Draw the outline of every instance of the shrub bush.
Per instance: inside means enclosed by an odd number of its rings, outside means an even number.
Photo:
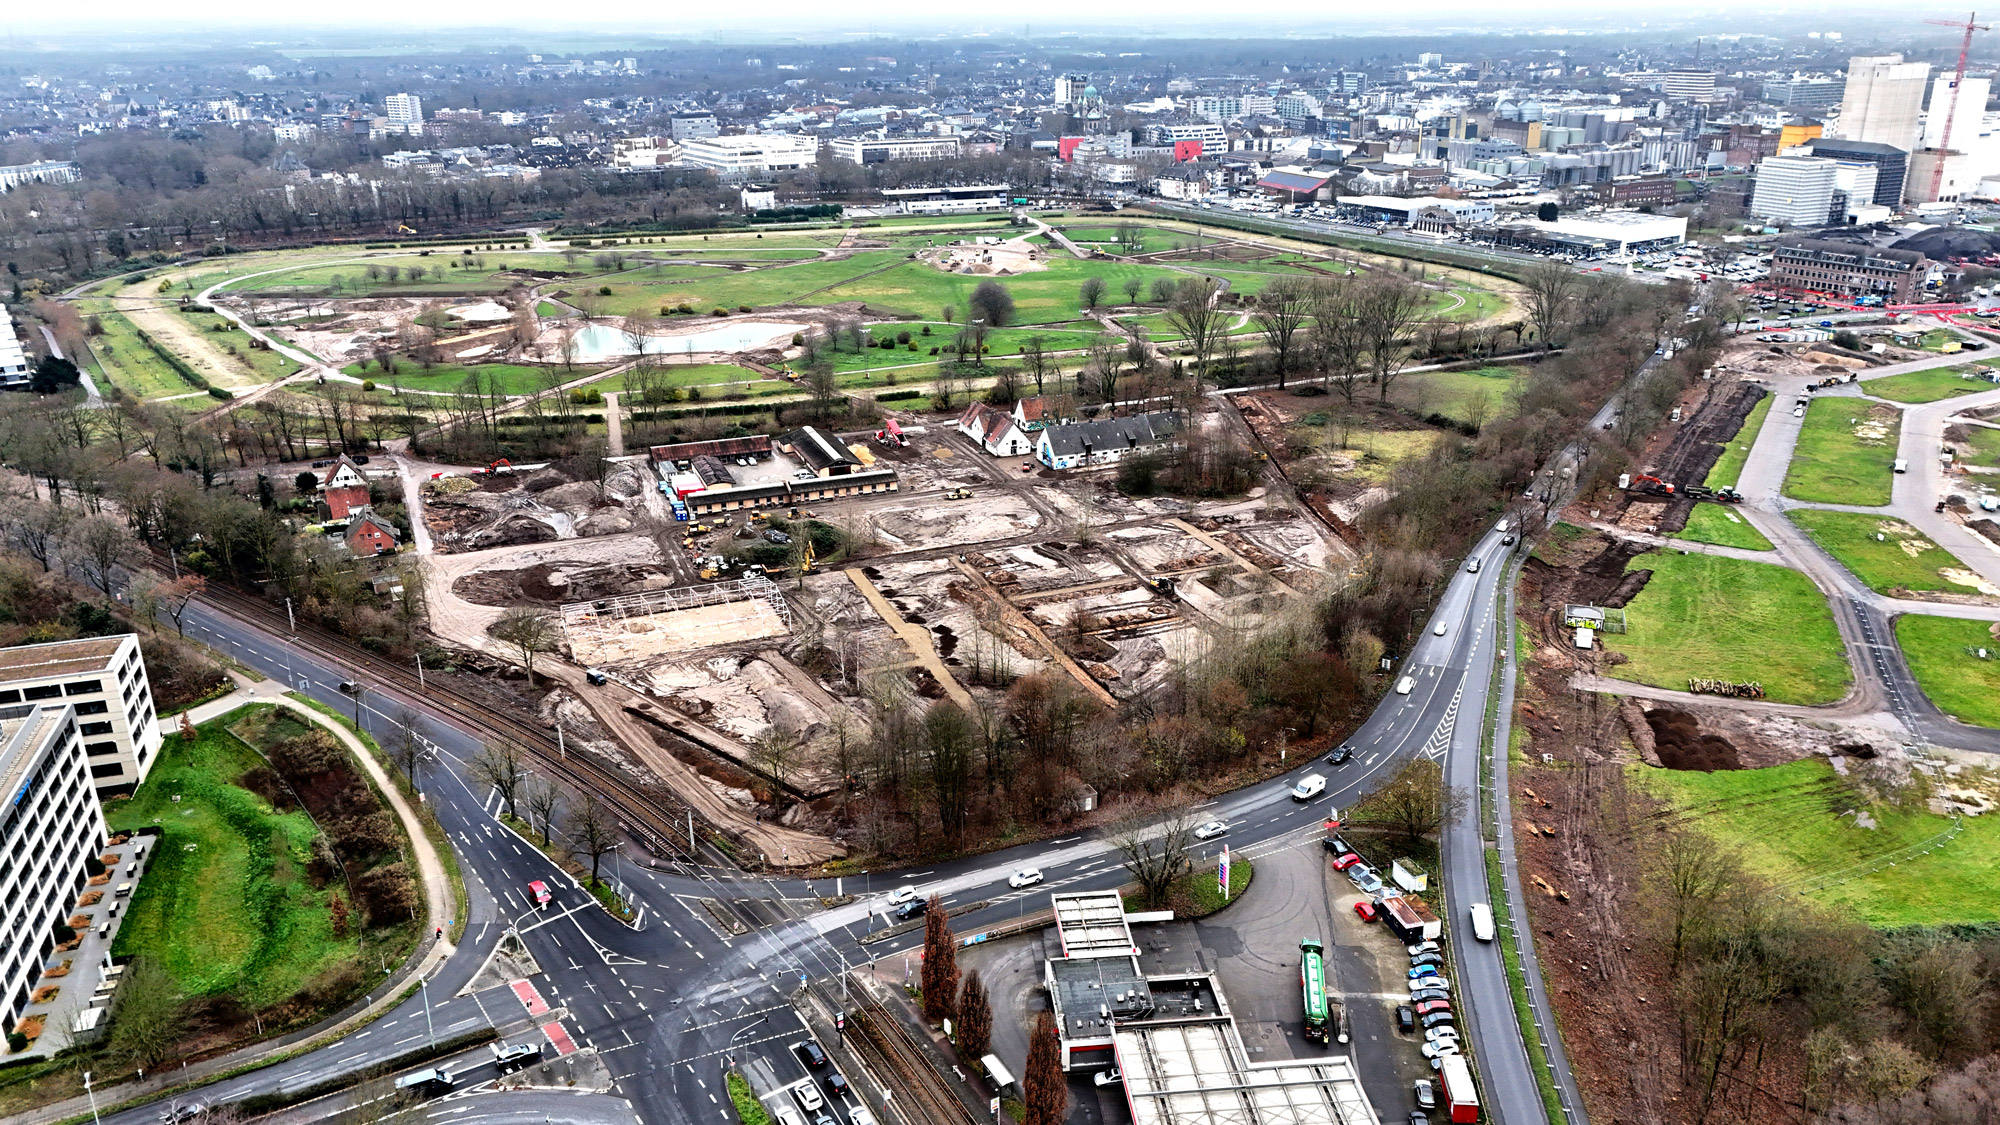
[[[372,380],[363,380],[361,386],[362,392],[374,392],[377,388],[376,383]]]
[[[803,346],[804,342],[804,337],[802,333],[794,333],[791,338],[791,344],[794,346]]]
[[[912,338],[911,333],[907,330],[901,330],[896,335],[896,342],[901,345],[906,345],[910,343]]]
[[[722,307],[717,307],[712,310],[712,315],[718,317],[726,317],[728,314],[728,310]]]
[[[607,285],[599,286],[598,295],[603,296],[611,296],[613,293],[613,288]]]
[[[749,313],[753,311],[753,307],[747,304],[742,304],[738,306],[738,311],[742,313]]]

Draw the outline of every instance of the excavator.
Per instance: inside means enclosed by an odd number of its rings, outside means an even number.
[[[1675,495],[1677,491],[1676,485],[1664,481],[1656,476],[1640,474],[1631,477],[1628,485],[1630,489],[1657,495]]]
[[[1626,489],[1654,495],[1678,496],[1682,495],[1699,500],[1704,499],[1724,504],[1741,504],[1744,498],[1741,493],[1730,485],[1712,488],[1702,485],[1679,486],[1648,474],[1636,474],[1621,478],[1620,485]]]

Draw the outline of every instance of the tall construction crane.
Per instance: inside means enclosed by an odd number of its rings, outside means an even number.
[[[1938,145],[1930,192],[1930,201],[1936,201],[1940,197],[1957,104],[1964,81],[1969,50],[1974,32],[1992,30],[1994,25],[1977,23],[1975,11],[1965,22],[1933,19],[1924,22],[1933,25],[1960,28],[1964,33],[1953,84]]]

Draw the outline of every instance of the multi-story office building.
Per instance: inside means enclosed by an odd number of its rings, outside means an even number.
[[[713,112],[678,112],[670,118],[671,139],[677,142],[684,142],[690,139],[715,137],[719,135],[719,124]]]
[[[25,645],[0,650],[0,705],[69,703],[73,705],[92,781],[101,795],[129,794],[145,777],[154,763],[163,738],[136,634]]]
[[[1929,260],[1920,252],[1874,248],[1852,243],[1793,238],[1780,240],[1773,248],[1768,282],[1775,287],[1837,294],[1849,297],[1882,296],[1888,304],[1910,303],[1918,293],[1929,268]]]
[[[708,169],[724,179],[764,178],[775,172],[807,168],[816,164],[819,142],[815,137],[790,134],[748,134],[690,139],[682,144],[682,163]]]
[[[1877,165],[1878,171],[1871,202],[1892,208],[1900,205],[1907,175],[1909,156],[1908,151],[1890,145],[1864,141],[1820,137],[1811,139],[1806,145],[1809,155],[1843,161],[1859,161]]]
[[[1840,104],[1846,87],[1846,80],[1839,77],[1795,75],[1788,79],[1768,81],[1762,85],[1762,98],[1766,102],[1795,109],[1826,109]]]
[[[1884,56],[1855,56],[1850,61],[1837,129],[1843,139],[1884,144],[1908,152],[1917,142],[1918,124],[1931,65],[1921,62],[1905,62],[1901,53]]]
[[[1749,208],[1751,214],[1767,220],[1792,226],[1825,226],[1832,220],[1838,161],[1816,157],[1771,157],[1758,164],[1756,186]]]
[[[957,159],[962,153],[962,137],[947,135],[918,135],[893,137],[844,137],[830,140],[827,145],[829,152],[837,158],[861,165],[904,161],[928,161]]]
[[[1713,71],[1693,70],[1673,70],[1663,74],[1661,90],[1668,98],[1706,102],[1714,100],[1716,91],[1716,77]]]
[[[424,121],[420,96],[407,93],[390,94],[384,98],[384,107],[386,116],[391,124],[405,126]]]
[[[1228,145],[1227,133],[1223,126],[1210,122],[1158,122],[1145,125],[1144,134],[1145,143],[1158,146],[1167,146],[1186,141],[1198,141],[1202,143],[1205,151],[1227,151]]]
[[[10,797],[0,808],[0,907],[0,934],[7,935],[0,951],[0,993],[7,1007],[0,1014],[0,1029],[10,1030],[29,1002],[44,965],[57,944],[56,927],[69,916],[87,882],[86,859],[102,851],[107,838],[100,802],[93,790],[74,707],[62,699],[51,703],[0,706],[0,785]]]
[[[15,388],[26,386],[32,373],[22,344],[16,333],[14,325],[10,316],[0,323],[0,387]]]

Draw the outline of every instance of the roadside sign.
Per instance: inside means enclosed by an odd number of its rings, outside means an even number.
[[[1222,849],[1218,870],[1219,890],[1225,902],[1229,899],[1230,871],[1229,847],[1225,844]]]

